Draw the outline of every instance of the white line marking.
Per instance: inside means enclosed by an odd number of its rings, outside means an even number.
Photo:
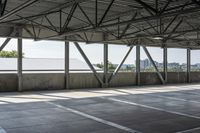
[[[197,119],[200,119],[200,117],[199,116],[195,116],[187,114],[174,111],[171,111],[164,109],[159,108],[146,105],[140,104],[133,102],[122,100],[114,98],[108,98],[102,97],[103,99],[107,99],[112,101],[124,103],[131,105],[142,107],[151,109],[160,111],[169,113],[183,116]]]
[[[61,105],[50,102],[45,102],[47,103],[55,106],[59,108],[63,109],[67,111],[69,111],[73,113],[84,117],[98,122],[114,127],[124,131],[126,131],[130,133],[142,133],[140,132],[127,127],[111,122],[97,117],[87,114],[77,110],[71,108],[65,107]]]
[[[7,133],[1,126],[0,128],[0,133]]]
[[[186,133],[191,132],[192,133],[193,131],[200,130],[200,127],[195,128],[182,131],[175,132],[178,133]]]
[[[179,98],[168,96],[164,96],[160,94],[151,94],[156,92],[150,91],[149,90],[146,92],[151,92],[149,93],[145,93],[141,95],[147,95],[155,97],[164,98],[168,99],[181,101],[195,103],[196,104],[200,104],[200,101],[196,101],[188,99],[187,101],[187,99]],[[133,93],[124,91],[122,92],[126,93],[130,93],[131,95],[135,95]],[[140,90],[135,90],[138,91]]]
[[[200,104],[200,101],[188,100],[180,98],[172,97],[160,95],[158,94],[159,95],[155,94],[152,94],[148,93],[150,94],[145,94],[143,95],[148,95],[156,97],[164,98],[174,100],[180,101],[189,102],[197,104]]]

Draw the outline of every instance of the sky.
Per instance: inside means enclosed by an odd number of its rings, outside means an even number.
[[[23,39],[23,52],[27,58],[64,58],[64,42],[52,41],[35,41],[31,40]],[[100,63],[103,62],[103,45],[101,44],[86,44],[80,43],[81,46],[90,60],[92,64]],[[115,64],[119,64],[125,55],[129,48],[128,46],[114,45],[109,45],[109,61]],[[179,49],[169,48],[168,51],[168,62],[171,62],[186,63],[186,49]],[[158,62],[163,62],[163,51],[161,48],[149,47],[148,48],[148,49],[153,59]],[[83,59],[76,48],[73,44],[74,43],[70,43],[70,58],[76,58],[81,60],[84,61]],[[191,53],[192,61],[191,59],[192,64],[199,63],[200,63],[200,50],[193,50]],[[17,50],[17,41],[16,39],[12,39],[7,46],[3,49],[9,51],[13,50]],[[135,47],[130,54],[125,62],[125,64],[135,64]],[[142,48],[141,50],[141,59],[146,59],[147,57],[144,52]],[[1,37],[0,41],[1,45],[5,39]]]

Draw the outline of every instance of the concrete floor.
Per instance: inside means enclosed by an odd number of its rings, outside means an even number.
[[[0,133],[200,133],[200,85],[196,84],[191,85],[165,86],[134,87],[101,89],[97,89],[69,91],[49,91],[17,93],[0,93]]]

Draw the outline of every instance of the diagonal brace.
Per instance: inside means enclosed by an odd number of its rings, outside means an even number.
[[[7,44],[8,44],[11,39],[12,38],[7,38],[0,47],[0,51],[2,51]],[[10,35],[10,36],[14,34],[16,34],[13,30]]]
[[[78,2],[78,6],[81,11],[86,18],[90,24],[94,27],[94,25],[92,21],[91,21],[89,17],[83,9],[79,3]]]
[[[98,26],[101,25],[109,11],[113,4],[115,0],[111,0],[111,1],[107,8],[100,21],[98,24]]]
[[[165,84],[165,79],[164,81],[163,77],[159,71],[156,65],[149,52],[145,46],[142,46],[147,56],[151,62],[155,69],[160,80],[161,80],[162,84]]]
[[[69,24],[71,20],[76,9],[78,5],[78,4],[79,3],[75,2],[72,7],[68,16],[63,27],[63,30],[61,31],[65,32],[66,31]]]
[[[0,47],[0,51],[2,51],[4,47],[8,44],[11,39],[12,38],[7,38],[4,42]]]
[[[110,83],[114,76],[116,76],[121,67],[126,60],[131,51],[132,51],[133,47],[134,46],[131,46],[125,56],[122,60],[121,62],[117,67],[110,77],[108,83]]]
[[[102,80],[97,73],[95,69],[89,60],[87,56],[86,56],[84,52],[78,43],[79,42],[73,42],[80,53],[90,68],[98,81],[102,86],[104,84]]]
[[[150,10],[155,13],[157,13],[157,10],[152,7],[141,0],[134,0],[141,5],[147,10],[149,9]]]
[[[128,25],[127,23],[127,25],[121,34],[119,38],[121,39],[126,33],[129,28],[130,28],[131,24],[130,22]],[[137,11],[132,18],[131,20],[134,20],[136,18],[137,14]]]

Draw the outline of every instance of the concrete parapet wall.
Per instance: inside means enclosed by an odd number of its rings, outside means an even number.
[[[60,73],[61,74],[53,73],[39,73],[41,74],[35,73],[37,74],[23,74],[23,90],[27,91],[28,90],[47,90],[60,89],[64,89],[65,80],[64,79],[64,74]]]
[[[177,73],[173,72],[168,72],[168,83],[187,83],[187,73],[185,72],[175,72]],[[193,77],[192,73],[191,76],[192,77]],[[198,73],[199,74],[200,76],[200,73]],[[200,83],[200,78],[199,81]]]
[[[122,72],[124,73],[119,73],[113,77],[113,78],[110,83],[110,87],[116,87],[119,86],[117,87],[124,86],[131,86],[136,85],[136,74],[134,73],[126,72]]]
[[[63,73],[27,73],[23,74],[23,89],[24,91],[35,90],[49,90],[64,89],[65,87],[65,81],[64,77],[65,77]],[[70,81],[69,79],[71,89],[97,88],[101,87],[94,75],[91,73],[70,73]],[[109,85],[110,87],[125,86],[132,86],[136,85],[136,75],[135,73],[125,72],[121,72],[114,76]],[[18,74],[0,74],[0,91],[17,91],[18,82],[17,75]],[[152,72],[141,72],[141,85],[150,85],[161,84],[161,82],[156,73]],[[187,74],[184,72],[169,72],[168,75],[168,83],[172,84],[173,83],[187,83]],[[191,72],[191,82],[200,82],[200,72]],[[101,73],[99,75],[103,80],[103,74]]]
[[[161,84],[161,82],[157,74],[158,73],[152,72],[147,72],[149,73],[145,72],[141,72],[140,77],[142,78],[140,79],[141,85],[150,85]]]
[[[196,83],[200,82],[200,72],[191,72],[191,79],[190,77],[191,82]]]
[[[17,91],[17,87],[18,79],[17,74],[0,74],[0,91]]]
[[[99,83],[98,84],[98,80],[95,77],[93,73],[72,73],[70,74],[70,78],[69,82],[70,86],[71,89],[82,88],[94,88],[101,87]],[[102,74],[98,74],[101,76],[102,78]]]

